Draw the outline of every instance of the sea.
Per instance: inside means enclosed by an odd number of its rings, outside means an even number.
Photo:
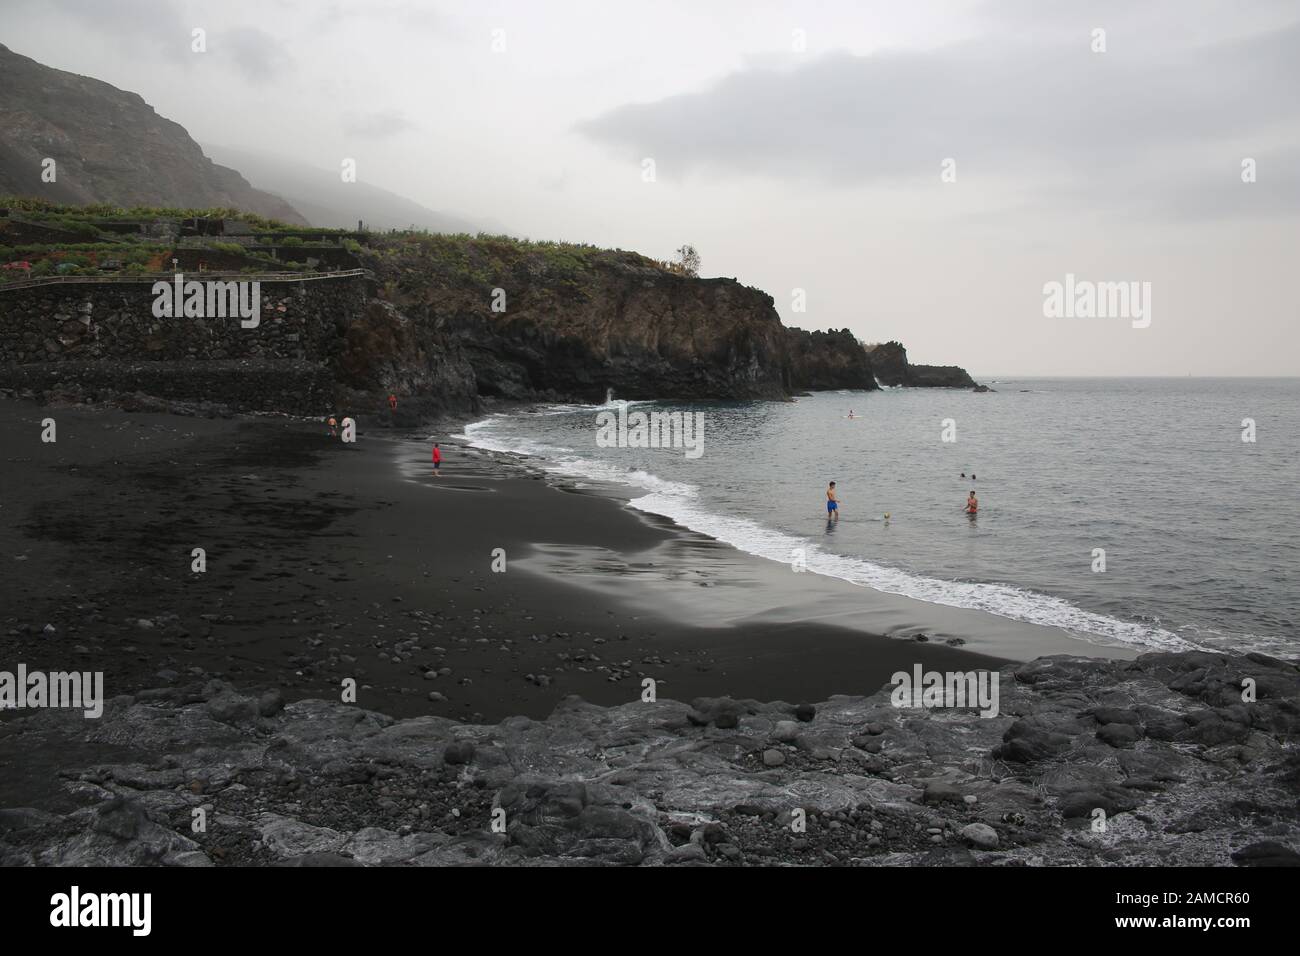
[[[1256,651],[1286,658],[1300,658],[1300,427],[1300,379],[1006,378],[988,380],[992,391],[899,388],[814,393],[789,402],[621,402],[612,391],[603,405],[558,405],[490,416],[467,426],[463,438],[476,447],[527,456],[538,468],[581,485],[617,490],[635,507],[774,562],[803,562],[808,571],[888,593],[1061,629],[1081,641],[1142,649]],[[612,421],[655,413],[685,413],[703,429],[696,447],[634,447],[635,436],[621,445]],[[825,505],[828,482],[837,482],[839,518],[828,521]],[[978,494],[978,515],[964,513],[971,490]]]

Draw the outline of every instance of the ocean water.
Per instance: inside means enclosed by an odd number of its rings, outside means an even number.
[[[992,393],[931,389],[823,392],[788,403],[628,403],[627,412],[699,412],[704,424],[701,455],[692,459],[683,448],[600,447],[596,415],[620,406],[558,406],[489,418],[466,427],[465,438],[480,447],[523,454],[553,474],[623,489],[638,507],[762,557],[789,563],[800,549],[809,570],[890,593],[1062,628],[1081,640],[1146,648],[1248,650],[1298,658],[1300,606],[1300,379],[996,379]],[[839,522],[826,521],[825,488],[835,479],[841,502]],[[974,488],[981,503],[976,519],[964,514],[966,495]],[[1245,418],[1254,421],[1255,442],[1242,441]]]

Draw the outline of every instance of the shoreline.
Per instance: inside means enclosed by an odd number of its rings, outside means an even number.
[[[0,712],[0,840],[0,865],[1151,865],[1296,865],[1294,803],[1284,785],[1293,763],[1297,666],[1258,655],[1148,653],[1135,660],[1067,655],[1016,663],[961,647],[870,634],[835,607],[816,620],[792,620],[817,589],[832,586],[862,602],[874,593],[832,578],[810,583],[767,561],[653,519],[608,496],[553,485],[510,455],[454,449],[439,479],[409,463],[423,439],[391,433],[346,448],[313,423],[198,418],[0,402],[0,440],[15,481],[0,510],[4,660],[34,669],[105,670],[106,702],[101,720],[53,709]],[[888,675],[915,670],[994,672],[1001,710],[986,718],[972,707],[894,707]],[[37,426],[44,416],[58,420],[59,443],[42,447]],[[189,825],[194,807],[207,806],[216,825],[195,834]],[[1243,674],[1258,683],[1259,703],[1239,703]],[[192,547],[207,548],[207,571],[190,571]],[[785,824],[793,810],[807,814],[806,833]],[[357,681],[356,702],[339,698],[343,679]],[[1099,807],[1111,823],[1102,835],[1089,828]],[[505,549],[506,571],[491,571],[495,549]],[[645,676],[658,682],[653,701],[641,697]],[[1262,816],[1242,823],[1243,800]],[[706,574],[735,579],[728,593]]]
[[[440,479],[401,480],[390,457],[418,447],[400,432],[364,433],[352,449],[329,440],[322,425],[285,419],[202,419],[79,407],[44,409],[22,402],[0,400],[0,437],[17,453],[5,463],[16,479],[0,518],[0,555],[15,571],[4,584],[7,656],[20,655],[30,668],[104,670],[110,696],[204,675],[282,691],[288,700],[334,696],[343,677],[356,678],[364,706],[397,716],[428,714],[480,719],[546,715],[569,693],[606,705],[636,699],[645,676],[658,680],[662,697],[737,696],[800,700],[871,692],[918,661],[944,670],[999,667],[1006,659],[939,644],[892,639],[832,624],[773,619],[732,624],[695,620],[686,606],[642,607],[627,589],[600,594],[538,561],[539,547],[601,548],[634,563],[647,551],[690,540],[610,498],[552,487],[529,468],[495,453],[457,452]],[[38,422],[48,414],[59,422],[59,442],[41,446]],[[206,548],[207,572],[190,572],[192,548]],[[490,571],[495,547],[506,549],[508,572]]]
[[[598,552],[585,555],[578,550],[542,551],[529,560],[528,567],[540,573],[562,573],[594,594],[611,595],[619,591],[615,581],[620,577],[635,576],[642,588],[626,598],[646,610],[666,600],[687,603],[693,621],[723,627],[760,623],[793,624],[816,621],[875,637],[947,644],[1006,660],[1025,661],[1052,654],[1071,654],[1111,659],[1132,659],[1143,653],[1172,648],[1135,645],[1097,635],[1078,637],[1059,626],[1026,622],[979,609],[940,604],[887,591],[811,569],[795,578],[788,564],[719,539],[665,515],[635,507],[631,502],[646,495],[614,481],[573,475],[545,468],[546,459],[528,452],[481,448],[461,434],[452,438],[479,453],[503,456],[534,472],[559,490],[615,500],[650,526],[667,532],[667,537],[641,562],[612,563]],[[705,599],[689,587],[671,585],[689,577],[704,588],[716,588]],[[598,564],[601,571],[583,575],[582,568]]]

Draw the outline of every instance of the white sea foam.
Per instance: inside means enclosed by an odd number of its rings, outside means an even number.
[[[716,513],[699,500],[698,488],[690,484],[665,480],[643,470],[622,468],[610,462],[581,457],[568,450],[516,435],[492,434],[493,426],[502,425],[509,416],[498,415],[467,426],[463,437],[474,447],[539,458],[538,466],[550,474],[639,489],[649,493],[629,501],[637,509],[668,518],[689,529],[707,535],[750,554],[788,564],[795,548],[805,549],[807,570],[887,593],[950,607],[977,610],[1032,624],[1060,628],[1084,640],[1121,643],[1135,647],[1168,650],[1190,650],[1199,646],[1159,626],[1124,621],[1085,610],[1066,600],[1009,585],[938,579],[827,551],[806,540],[768,528],[748,518]]]
[[[1099,638],[1138,647],[1172,650],[1189,650],[1197,646],[1162,628],[1128,622],[1084,610],[1066,600],[1008,585],[936,579],[826,551],[808,541],[767,528],[751,520],[710,513],[696,502],[670,495],[652,494],[630,501],[632,506],[667,518],[753,555],[788,564],[795,548],[805,549],[807,570],[880,591],[945,606],[983,611],[1018,621],[1063,629],[1084,640]]]
[[[486,450],[519,455],[540,459],[535,464],[544,471],[552,474],[594,482],[626,486],[645,491],[661,493],[685,499],[694,498],[699,490],[687,483],[669,481],[640,469],[627,469],[610,462],[582,457],[575,449],[545,443],[515,435],[506,436],[492,433],[490,429],[509,417],[504,415],[495,416],[466,426],[462,437],[472,446]],[[579,410],[598,409],[602,406],[579,406]]]

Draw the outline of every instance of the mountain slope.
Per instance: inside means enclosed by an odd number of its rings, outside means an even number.
[[[159,116],[141,97],[98,80],[47,67],[0,44],[0,194],[31,196],[72,203],[110,203],[123,206],[234,208],[305,226],[307,221],[285,200],[253,188],[237,171],[213,163],[181,125]],[[47,158],[55,159],[56,182],[42,182],[42,162]]]

